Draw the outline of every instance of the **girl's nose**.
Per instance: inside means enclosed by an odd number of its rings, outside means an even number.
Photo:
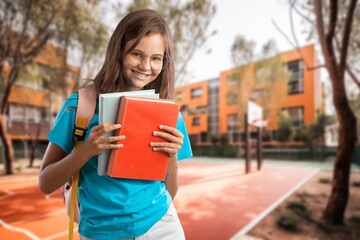
[[[145,70],[150,70],[151,68],[151,62],[150,57],[144,57],[139,65],[139,68]]]

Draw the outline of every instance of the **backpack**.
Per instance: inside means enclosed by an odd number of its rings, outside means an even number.
[[[95,111],[97,96],[96,90],[92,87],[85,87],[78,90],[78,102],[75,120],[75,129],[74,133],[75,143],[75,148],[79,146],[83,142],[86,130],[94,115]],[[73,238],[73,228],[74,222],[78,223],[80,214],[79,211],[79,203],[77,197],[79,175],[78,171],[62,188],[64,201],[66,208],[67,213],[69,217],[69,239],[72,240]]]

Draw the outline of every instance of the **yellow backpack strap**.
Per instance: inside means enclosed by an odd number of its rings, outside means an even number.
[[[78,102],[76,114],[74,137],[75,139],[75,148],[82,144],[83,140],[84,140],[85,132],[94,115],[95,111],[97,96],[96,90],[92,87],[86,87],[80,89],[78,93]],[[77,197],[79,177],[79,170],[73,177],[72,184],[72,188],[70,204],[69,223],[69,231],[68,235],[70,240],[74,239],[73,238],[73,230],[75,214],[75,209],[77,202]]]

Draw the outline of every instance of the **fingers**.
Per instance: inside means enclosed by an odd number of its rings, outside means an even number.
[[[182,133],[178,130],[176,128],[164,125],[160,125],[159,128],[167,132],[168,132],[177,137],[183,138],[184,137]]]
[[[183,135],[180,131],[173,127],[162,125],[158,127],[166,132],[160,131],[154,131],[153,134],[155,136],[160,137],[168,141],[164,142],[151,142],[150,145],[154,151],[166,152],[167,153],[171,156],[175,155],[179,150],[183,144],[183,140],[184,136]]]
[[[115,130],[121,128],[121,124],[114,124],[108,123],[104,123],[94,127],[91,131],[91,132],[95,138],[101,137],[103,135],[108,132],[114,131]]]
[[[125,135],[104,137],[104,134],[115,130],[121,128],[121,124],[115,124],[105,123],[99,125],[92,128],[89,138],[86,140],[86,144],[91,152],[93,152],[95,155],[101,153],[102,150],[109,149],[118,149],[123,147],[123,144],[118,141],[125,139]]]

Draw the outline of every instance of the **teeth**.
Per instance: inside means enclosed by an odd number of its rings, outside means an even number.
[[[135,74],[141,77],[146,77],[146,75],[136,71],[133,71]]]

